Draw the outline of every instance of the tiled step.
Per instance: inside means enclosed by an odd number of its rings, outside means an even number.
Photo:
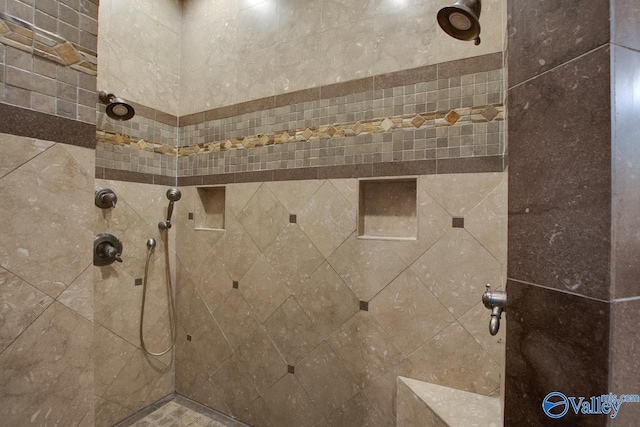
[[[397,427],[498,427],[502,424],[501,415],[500,399],[477,394],[402,377],[398,377],[397,414]]]

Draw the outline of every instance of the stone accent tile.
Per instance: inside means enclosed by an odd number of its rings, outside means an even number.
[[[297,364],[296,376],[322,415],[326,416],[332,413],[353,396],[361,390],[349,372],[342,364],[339,359],[326,342],[323,342],[304,359]]]
[[[235,356],[227,360],[216,372],[211,375],[211,381],[221,389],[222,393],[222,398],[228,410],[224,412],[229,415],[235,417],[244,412],[255,399],[259,397],[258,393],[252,381],[244,370],[242,365]]]
[[[264,423],[268,425],[291,426],[312,427],[316,425],[322,418],[318,409],[308,396],[294,375],[284,375],[270,390],[264,398],[264,402],[269,409],[268,413],[259,412],[258,420],[265,415],[267,420],[273,419],[274,423]]]
[[[482,244],[501,264],[506,265],[507,249],[506,245],[507,241],[507,218],[505,214],[507,211],[507,185],[503,183],[498,186],[491,194],[470,212],[464,217],[464,228]]]
[[[398,381],[398,408],[397,427],[409,427],[415,425],[420,425],[436,427],[446,427],[447,425],[428,408],[424,401],[421,400],[405,382],[400,379]]]
[[[0,218],[6,226],[0,251],[4,267],[52,297],[57,297],[91,262],[89,251],[84,257],[77,257],[77,247],[91,241],[93,230],[90,212],[91,207],[93,180],[61,147],[54,146],[13,172],[0,180],[0,190],[4,196],[5,202],[13,207],[10,211],[5,209],[0,212]],[[45,240],[56,241],[56,251],[52,251],[40,244],[40,240],[26,241],[23,237],[35,233]],[[48,265],[47,269],[39,268],[44,262]],[[69,190],[61,193],[57,190],[63,188]],[[25,200],[25,191],[31,196]],[[34,258],[38,260],[38,264],[33,263]],[[51,197],[52,191],[57,197]]]
[[[281,181],[269,183],[267,185],[272,192],[278,199],[289,213],[298,214],[299,212],[323,183],[323,181],[317,180],[306,180],[302,181]]]
[[[568,396],[598,396],[613,385],[609,384],[610,326],[610,304],[605,302],[509,280],[507,284],[509,299],[508,326],[506,330],[506,348],[505,381],[505,407],[504,411],[505,425],[518,425],[524,423],[542,424],[548,422],[548,417],[540,410],[543,398],[551,390],[560,390]],[[605,426],[608,416],[577,416],[570,410],[562,422],[590,426]],[[549,374],[543,375],[544,369],[553,369]],[[563,325],[550,329],[549,325]]]
[[[407,358],[390,369],[382,376],[375,380],[365,389],[363,393],[367,398],[382,415],[386,420],[396,420],[397,414],[397,398],[398,394],[397,381],[398,376],[405,376],[410,374],[414,368]]]
[[[226,211],[227,230],[214,249],[214,255],[221,258],[225,269],[232,280],[239,280],[247,271],[260,254],[260,251],[249,235],[244,229],[233,213]],[[240,258],[238,254],[244,254]]]
[[[489,355],[493,361],[502,366],[504,361],[505,340],[507,324],[506,314],[502,316],[500,327],[497,335],[491,336],[488,332],[489,310],[481,303],[479,303],[457,320],[484,349]]]
[[[268,262],[264,255],[260,255],[242,279],[242,286],[240,291],[251,307],[257,319],[263,324],[283,302],[290,296],[290,292],[284,282]]]
[[[297,224],[326,258],[347,239],[356,230],[356,211],[330,182],[325,182],[315,193],[298,213]]]
[[[269,246],[280,233],[288,222],[288,214],[282,205],[269,189],[266,185],[262,185],[256,192],[243,209],[238,215],[238,219],[245,229],[251,236],[258,247],[262,251],[266,250]]]
[[[286,300],[282,305],[265,323],[266,330],[269,335],[289,365],[294,365],[302,359],[323,340],[316,330],[311,320],[301,308],[295,299],[292,297]]]
[[[421,178],[421,184],[434,200],[447,210],[451,216],[458,217],[463,217],[474,208],[493,191],[503,181],[503,173],[488,173],[486,174],[466,174],[444,175],[432,175]]]
[[[440,303],[411,270],[407,269],[376,296],[369,304],[369,310],[397,347],[407,356],[450,324],[454,319],[444,306]]]
[[[0,158],[0,179],[12,171],[21,166],[55,144],[51,142],[22,137],[12,135],[0,134],[0,146],[3,150],[3,154]]]
[[[258,391],[261,396],[265,396],[273,385],[281,378],[287,374],[287,365],[284,359],[263,328],[259,327],[255,331],[238,349],[235,354],[238,359],[244,366],[247,373],[252,380]]]
[[[345,322],[358,311],[359,301],[329,264],[326,262],[313,273],[309,279],[302,284],[296,295],[296,299],[312,321],[319,334],[324,338],[330,335]]]
[[[4,269],[0,268],[0,318],[2,321],[0,324],[0,352],[5,350],[53,301],[53,299]]]
[[[509,67],[509,85],[513,87],[535,76],[552,69],[571,59],[575,58],[609,42],[610,32],[609,26],[610,18],[609,4],[585,0],[581,0],[570,8],[561,8],[556,4],[550,4],[543,1],[536,1],[532,3],[508,3],[509,27],[508,47]],[[574,28],[570,35],[560,37],[558,33],[568,28]]]
[[[227,293],[223,302],[211,313],[223,332],[232,349],[235,351],[253,332],[258,327],[258,323],[254,317],[250,307],[238,291],[234,291]]]
[[[501,278],[502,268],[493,256],[463,229],[450,229],[450,231],[413,264],[411,269],[448,310],[457,318],[464,314],[475,305],[484,291],[484,285],[488,283],[495,287],[502,283]]]
[[[312,243],[305,235],[297,224],[288,224],[264,254],[271,266],[284,284],[288,287],[291,292],[295,292],[300,286],[324,260],[321,253],[316,249]]]
[[[88,265],[84,272],[77,278],[71,284],[67,289],[58,296],[57,300],[72,310],[81,315],[93,323],[93,289],[94,291],[93,281],[94,277],[92,269],[90,265]]]
[[[0,398],[4,403],[0,408],[3,423],[10,425],[27,425],[32,422],[45,424],[50,422],[62,425],[72,425],[80,421],[91,408],[93,401],[93,362],[91,356],[93,341],[93,328],[90,322],[55,301],[0,355],[0,380],[3,386],[0,390]],[[33,402],[38,402],[51,411],[34,411]],[[25,381],[25,372],[29,372],[29,381]],[[30,396],[29,400],[23,397]]]
[[[374,297],[377,293],[392,281],[407,265],[395,254],[389,242],[358,239],[354,233],[336,250],[332,253],[328,260],[331,265],[360,300],[367,301]]]
[[[511,172],[509,178],[509,226],[511,230],[508,243],[509,277],[523,281],[602,299],[608,299],[610,294],[611,202],[611,170],[610,53],[608,47],[603,47],[524,84],[510,91],[511,117],[518,126],[509,126]],[[560,118],[541,127],[530,121],[539,114]],[[580,109],[577,105],[590,105],[590,110],[603,112],[593,118],[588,111]],[[585,6],[580,13],[595,13],[599,6]],[[576,110],[570,120],[562,114],[569,110]],[[560,147],[561,141],[575,141],[570,146]],[[545,268],[540,268],[539,259],[546,260]],[[534,172],[543,168],[545,173]],[[599,22],[593,22],[595,29]]]
[[[363,427],[390,427],[394,425],[393,420],[384,419],[378,414],[372,405],[361,392],[347,402],[341,407],[326,418],[328,425],[338,427],[362,426]]]
[[[210,252],[194,271],[191,277],[195,284],[196,289],[210,311],[214,311],[224,300],[229,291],[232,289],[232,281],[225,269],[221,259],[212,252]]]
[[[327,340],[332,349],[340,358],[345,366],[353,376],[360,387],[365,388],[382,375],[389,369],[400,361],[402,357],[400,351],[396,348],[391,339],[377,322],[371,314],[364,312],[359,312],[347,322]]]
[[[455,322],[411,355],[409,359],[414,368],[410,377],[424,381],[466,391],[487,395],[500,386],[500,374],[501,370],[498,364],[494,362],[468,332],[459,323]]]
[[[233,184],[227,185],[225,188],[225,204],[238,216],[242,210],[260,187],[262,183],[256,182],[255,183]]]

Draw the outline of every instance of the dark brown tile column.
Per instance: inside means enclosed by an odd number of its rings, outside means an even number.
[[[608,0],[509,0],[509,33],[508,63],[509,85],[509,246],[507,290],[509,294],[505,394],[505,426],[567,425],[604,426],[610,421],[607,416],[568,414],[560,420],[552,420],[542,411],[542,401],[549,392],[558,391],[570,396],[594,396],[609,393],[611,310],[612,282],[611,268],[612,248],[612,146],[610,13]]]

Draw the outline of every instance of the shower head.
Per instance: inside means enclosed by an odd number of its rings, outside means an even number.
[[[117,97],[113,94],[105,91],[99,91],[99,100],[108,107],[106,107],[106,112],[109,117],[116,120],[123,121],[131,119],[135,114],[135,109],[121,98]]]
[[[467,41],[474,40],[476,45],[480,45],[480,33],[481,29],[479,21],[481,10],[481,0],[457,0],[453,5],[441,9],[437,15],[437,19],[440,26],[447,34],[457,39]]]
[[[181,199],[181,193],[179,189],[174,187],[169,189],[166,194],[167,197],[170,201],[175,202]]]
[[[158,226],[162,230],[168,230],[171,226],[171,219],[174,207],[174,203],[181,199],[181,191],[177,188],[174,187],[167,190],[166,196],[170,202],[167,209],[167,217],[166,221],[161,221]]]

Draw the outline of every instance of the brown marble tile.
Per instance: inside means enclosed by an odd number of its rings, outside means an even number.
[[[406,70],[378,75],[374,76],[374,90],[389,88],[422,82],[437,80],[438,70],[437,65],[428,65],[422,67]]]
[[[502,52],[497,52],[489,54],[468,58],[436,64],[438,71],[437,78],[440,79],[461,76],[466,74],[470,74],[501,69],[503,66]]]
[[[197,112],[199,113],[195,113],[179,117],[179,126],[182,127],[196,124],[203,123],[205,120],[205,113],[203,112]]]
[[[153,184],[154,176],[151,174],[136,172],[121,170],[104,168],[104,179],[122,181],[142,183]]]
[[[608,392],[610,305],[604,302],[512,281],[508,281],[507,288],[509,297],[508,324],[506,342],[506,348],[505,425],[549,425],[549,419],[541,409],[542,400],[550,391],[559,391],[568,396],[596,396]],[[577,416],[571,410],[562,420],[563,425],[604,426],[607,422],[607,416]]]
[[[607,43],[610,37],[609,18],[609,2],[605,1],[580,0],[567,3],[562,1],[550,2],[542,0],[532,1],[511,1],[507,3],[509,20],[508,29],[509,86],[512,87]]]
[[[453,159],[437,159],[437,174],[468,173],[502,172],[506,166],[506,162],[502,156],[488,156],[484,157],[477,157]]]
[[[136,115],[147,118],[152,120],[156,120],[156,118],[157,110],[154,109],[145,105],[130,101],[129,100],[130,105],[134,108],[135,112]]]
[[[311,88],[288,93],[280,94],[275,96],[275,107],[281,107],[304,102],[315,101],[320,99],[320,87],[314,87],[316,88]]]
[[[638,231],[640,224],[640,196],[637,191],[640,186],[640,152],[637,141],[640,133],[640,123],[635,118],[640,112],[640,103],[636,94],[638,82],[640,78],[640,52],[614,46],[613,55],[614,60],[612,81],[614,97],[613,102],[612,178],[613,191],[612,208],[613,213],[612,224],[612,257],[611,262],[612,274],[615,279],[613,292],[615,298],[631,297],[640,295],[640,238]],[[636,12],[640,9],[636,4]]]
[[[268,109],[275,107],[276,97],[272,96],[273,97],[268,97],[249,101],[237,104],[237,115],[247,114]]]
[[[237,115],[237,107],[234,103],[234,105],[227,106],[205,111],[204,114],[204,121],[208,121],[221,119],[231,117]],[[180,122],[181,127],[183,122]]]
[[[202,185],[210,185],[227,184],[235,182],[235,174],[231,173],[225,173],[227,174],[211,175],[207,175],[202,177]],[[188,179],[186,178],[179,178],[179,180]],[[195,185],[193,184],[184,184],[186,185]]]
[[[270,170],[264,170],[266,171],[243,172],[235,174],[235,183],[260,182],[264,182],[273,181],[273,177],[274,171]]]
[[[321,99],[326,99],[371,91],[374,89],[374,77],[369,77],[367,78],[357,79],[323,86],[320,88],[321,92]]]
[[[640,344],[640,336],[637,326],[640,316],[640,300],[630,300],[632,301],[617,302],[612,305],[613,313],[611,352],[611,381],[608,389],[617,394],[636,393],[636,391],[630,392],[626,390],[638,390],[640,386],[640,379],[637,374],[640,364],[637,357],[637,349]],[[624,403],[620,409],[619,414],[612,425],[633,425],[640,416],[640,409],[637,403]]]
[[[95,148],[96,144],[95,132],[96,126],[90,124],[38,112],[2,103],[0,103],[0,117],[2,117],[0,124],[0,133],[4,133],[35,138],[47,141],[51,141],[88,148]]]
[[[609,48],[602,48],[522,85],[510,90],[510,164],[508,198],[509,214],[509,240],[508,245],[509,277],[528,282],[604,299],[609,297],[609,267],[611,220],[611,126],[609,85],[610,79]],[[589,10],[594,6],[590,4],[581,6]],[[545,260],[544,268],[540,268],[540,260]],[[541,126],[539,117],[547,118]],[[565,114],[572,110],[571,117]]]
[[[389,176],[418,175],[435,174],[436,172],[436,160],[422,160],[420,161],[411,161],[393,162],[373,163],[372,177]]]
[[[160,123],[175,127],[179,126],[178,125],[178,119],[179,118],[174,115],[170,114],[160,111],[156,111],[156,115],[155,120]]]
[[[318,171],[318,178],[321,179],[351,178],[368,177],[372,176],[372,168],[371,164],[356,164],[358,165],[353,165],[320,167]]]
[[[296,168],[294,169],[286,169],[274,170],[273,175],[274,181],[305,180],[316,179],[318,178],[318,168]]]
[[[168,186],[176,186],[177,184],[177,178],[172,176],[158,175],[154,175],[153,178],[153,184],[157,185]]]

